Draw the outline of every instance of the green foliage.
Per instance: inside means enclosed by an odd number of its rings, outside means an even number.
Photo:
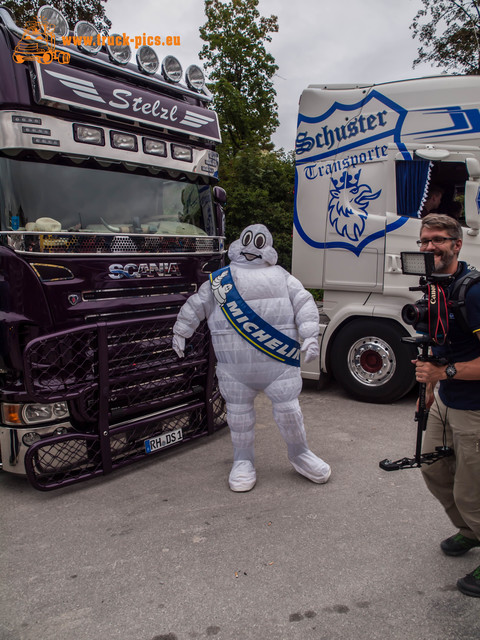
[[[323,301],[324,294],[324,290],[322,289],[307,289],[312,295],[315,301],[315,302],[319,302]]]
[[[38,10],[41,6],[48,5],[53,6],[62,12],[69,24],[71,30],[79,20],[85,20],[95,25],[102,33],[107,34],[112,22],[105,16],[105,9],[103,5],[107,0],[62,0],[2,0],[0,4],[10,10],[17,25],[21,27],[31,20],[36,18]]]
[[[271,41],[271,34],[278,31],[277,16],[261,17],[257,8],[259,0],[205,0],[206,23],[200,29],[200,34],[205,43],[200,54],[209,73],[209,87],[214,97],[214,106],[219,116],[223,142],[220,148],[220,183],[227,193],[226,224],[227,244],[238,238],[241,231],[249,224],[264,223],[271,231],[279,258],[278,263],[287,269],[291,266],[293,213],[294,167],[293,154],[286,154],[282,151],[274,151],[270,139],[278,124],[276,97],[272,79],[278,68],[272,55],[266,51],[265,44]]]
[[[223,155],[235,155],[240,149],[252,145],[263,148],[268,147],[271,135],[279,124],[275,99],[276,95],[273,85],[272,78],[278,68],[272,55],[266,52],[264,43],[271,41],[271,33],[278,31],[277,16],[261,17],[257,9],[259,0],[229,0],[225,3],[218,0],[205,0],[205,10],[207,21],[200,29],[200,36],[206,43],[199,54],[209,72],[209,88],[214,96],[214,106],[219,116],[223,139]]]
[[[294,191],[294,162],[293,153],[286,154],[282,151],[263,151],[253,148],[248,148],[225,160],[221,168],[221,184],[227,193],[226,223],[228,244],[239,237],[240,232],[249,224],[261,223],[266,225],[272,234],[275,248],[279,257],[278,264],[290,271],[291,265]]]
[[[430,62],[449,71],[456,73],[475,74],[480,74],[480,0],[422,0],[423,8],[418,11],[411,26],[414,38],[418,38],[422,45],[418,50],[418,58],[413,62],[414,67],[422,62]]]

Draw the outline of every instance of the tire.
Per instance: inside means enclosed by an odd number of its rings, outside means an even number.
[[[401,337],[409,335],[404,329],[392,322],[360,318],[349,323],[340,330],[333,342],[330,359],[332,372],[338,383],[357,400],[384,404],[398,400],[408,392],[415,385],[414,368],[411,360],[417,357],[416,347],[401,342]]]

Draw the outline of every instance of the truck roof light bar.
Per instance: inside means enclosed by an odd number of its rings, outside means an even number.
[[[101,41],[99,37],[99,32],[94,25],[86,21],[78,21],[74,28],[74,36],[81,39],[79,44],[77,45],[80,51],[83,51],[89,54],[94,55],[100,51],[101,47]]]
[[[171,144],[172,159],[188,162],[193,162],[193,153],[192,148],[176,144]]]
[[[59,10],[52,6],[48,5],[41,6],[37,13],[38,20],[42,25],[45,31],[52,34],[55,38],[56,41],[61,41],[62,37],[68,35],[69,31],[67,20]]]
[[[165,80],[163,76],[159,74],[150,76],[150,81],[154,84],[164,88],[168,83],[172,91],[179,95],[200,98],[204,102],[212,102],[213,97],[206,85],[202,93],[181,84],[173,84]],[[8,9],[0,5],[0,18],[4,23],[9,31],[20,38],[24,35],[24,27],[21,28],[16,25]],[[91,64],[92,59],[91,55],[84,52],[79,49],[75,51],[70,47],[65,46],[61,43],[57,43],[56,48],[69,53],[79,60],[90,60],[89,64]],[[105,68],[114,69],[116,64],[110,60],[96,58],[95,61],[99,68]],[[142,73],[131,65],[130,67],[124,67],[125,73],[134,78],[142,78]]]
[[[153,75],[158,71],[160,64],[159,58],[153,48],[147,45],[142,45],[137,51],[136,56],[137,64],[140,70],[141,71],[149,75]]]
[[[200,92],[202,91],[205,85],[205,77],[203,72],[201,68],[196,65],[190,65],[186,71],[186,78],[187,84],[190,88]]]
[[[120,132],[112,131],[111,130],[110,135],[111,146],[115,148],[130,151],[138,151],[138,145],[137,136]]]
[[[132,53],[130,46],[127,44],[123,44],[123,36],[119,34],[111,34],[109,37],[109,41],[113,41],[114,44],[108,44],[107,42],[106,48],[108,53],[111,60],[121,65],[126,65],[130,60]],[[122,44],[116,44],[121,42]]]
[[[104,146],[105,144],[105,138],[103,129],[95,127],[78,124],[74,122],[73,126],[74,138],[76,142],[80,142],[93,145]]]
[[[147,138],[143,138],[143,149],[144,153],[162,157],[167,157],[167,144],[163,141],[152,139]]]
[[[166,56],[162,62],[162,74],[166,80],[174,84],[179,83],[182,77],[183,70],[181,65],[177,58],[170,55]]]

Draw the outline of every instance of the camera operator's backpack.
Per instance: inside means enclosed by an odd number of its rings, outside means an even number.
[[[456,280],[450,293],[449,300],[449,306],[451,307],[456,319],[463,331],[471,334],[471,329],[469,328],[465,303],[466,295],[471,286],[479,282],[480,282],[480,271],[473,269],[468,273],[457,280]]]

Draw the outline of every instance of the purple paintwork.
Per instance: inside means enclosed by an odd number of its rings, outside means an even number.
[[[96,112],[109,114],[176,132],[186,133],[217,142],[221,141],[217,115],[214,111],[177,100],[153,91],[130,85],[105,77],[99,76],[73,67],[53,62],[47,65],[35,64],[38,79],[39,101],[48,101],[52,100],[65,104],[84,107]]]

